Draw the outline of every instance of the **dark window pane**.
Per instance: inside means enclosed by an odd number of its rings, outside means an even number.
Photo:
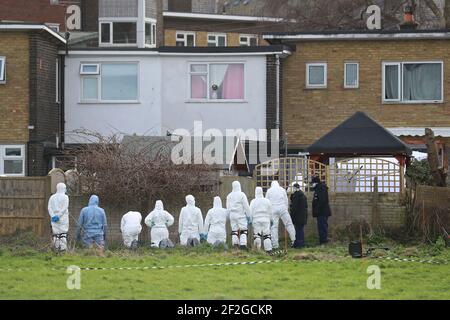
[[[146,23],[145,26],[145,44],[149,44],[148,45],[152,44],[152,34],[151,25],[150,23]]]
[[[136,23],[132,22],[116,22],[114,23],[113,24],[113,43],[116,44],[135,44],[137,39],[136,32]]]
[[[250,38],[250,46],[257,46],[257,38]]]
[[[194,47],[195,45],[194,40],[194,36],[192,35],[187,35],[187,46],[190,47]]]
[[[4,163],[4,174],[22,174],[23,172],[23,160],[5,160]]]
[[[104,43],[109,43],[110,41],[110,24],[101,24],[101,42]]]
[[[21,156],[21,148],[6,148],[5,151],[5,155],[8,156]]]

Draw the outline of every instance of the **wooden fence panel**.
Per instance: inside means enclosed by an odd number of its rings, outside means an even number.
[[[47,209],[47,201],[50,194],[50,177],[7,177],[5,178],[0,178],[0,235],[9,235],[14,233],[19,230],[29,230],[38,235],[42,236],[49,232],[49,227]]]

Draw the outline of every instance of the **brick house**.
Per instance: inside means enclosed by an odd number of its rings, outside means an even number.
[[[248,46],[267,45],[267,42],[261,38],[262,33],[268,30],[279,31],[286,31],[286,26],[282,18],[270,17],[262,17],[255,15],[241,14],[237,11],[233,14],[226,14],[222,11],[223,1],[215,0],[166,0],[164,8],[164,32],[165,38],[164,45],[169,46]]]
[[[58,57],[58,46],[65,43],[65,39],[45,25],[0,23],[0,107],[3,115],[0,121],[0,175],[25,176],[39,176],[47,174],[51,157],[50,152],[58,148],[63,124],[60,105],[62,98],[60,94],[61,82],[60,66],[62,65]]]
[[[450,72],[450,33],[446,31],[405,31],[298,33],[278,33],[265,35],[265,39],[272,43],[281,43],[289,45],[294,49],[293,54],[284,61],[282,78],[283,96],[282,116],[283,122],[283,133],[287,138],[290,152],[295,153],[306,150],[308,146],[357,111],[363,111],[417,150],[424,150],[424,127],[432,128],[438,138],[439,150],[442,165],[447,167],[450,150],[450,83],[446,77]]]

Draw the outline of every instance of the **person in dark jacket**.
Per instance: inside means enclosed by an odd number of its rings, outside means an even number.
[[[331,215],[331,211],[329,203],[328,188],[324,182],[322,182],[318,176],[312,178],[311,184],[314,190],[314,195],[312,205],[313,213],[313,217],[317,219],[317,224],[319,236],[319,241],[321,245],[328,243],[328,219]]]
[[[293,245],[294,248],[303,248],[305,244],[304,241],[304,227],[307,223],[307,219],[308,207],[307,198],[301,189],[299,183],[293,184],[294,192],[290,197],[290,213],[296,232],[296,239]]]

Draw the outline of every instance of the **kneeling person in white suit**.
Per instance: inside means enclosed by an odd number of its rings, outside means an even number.
[[[123,240],[125,247],[130,248],[136,248],[139,238],[139,236],[142,230],[141,221],[142,221],[142,217],[141,213],[133,211],[124,214],[121,220],[121,229]]]
[[[257,187],[255,191],[255,199],[251,201],[250,208],[253,227],[254,237],[254,244],[257,249],[261,249],[262,243],[264,246],[264,250],[270,254],[272,250],[271,233],[272,210],[270,201],[264,198],[263,190],[261,187]]]
[[[145,220],[145,224],[152,230],[150,235],[151,239],[151,246],[157,248],[159,247],[161,241],[169,238],[169,234],[168,227],[174,224],[174,219],[172,215],[168,212],[164,210],[163,201],[158,200],[155,205],[155,209],[147,216]]]
[[[183,247],[188,245],[188,240],[191,240],[193,244],[196,243],[200,243],[200,235],[203,231],[203,219],[202,214],[200,209],[195,206],[195,198],[191,195],[187,195],[186,200],[187,206],[183,207],[180,213],[179,221],[179,225],[180,243]]]
[[[247,247],[248,222],[250,218],[250,209],[247,197],[241,190],[241,184],[237,181],[232,182],[232,192],[228,194],[227,199],[226,205],[228,210],[230,214],[230,220],[232,232],[232,242],[233,246],[243,249]]]
[[[226,223],[228,219],[228,211],[222,207],[222,202],[220,197],[215,197],[214,199],[213,208],[209,210],[205,218],[204,233],[207,237],[207,242],[213,245],[217,244],[219,242],[225,244],[226,242]]]

